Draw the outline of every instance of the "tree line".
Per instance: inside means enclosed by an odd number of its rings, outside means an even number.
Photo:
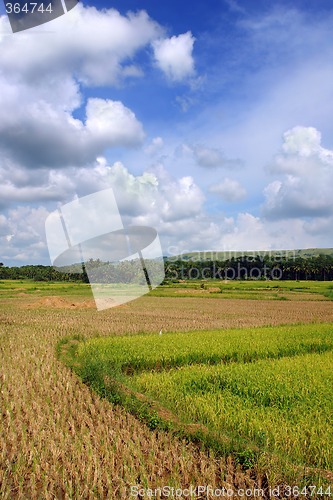
[[[225,260],[192,261],[188,259],[175,260],[164,258],[165,281],[218,279],[260,280],[318,280],[322,281],[333,280],[333,255],[322,255],[310,257],[277,258],[270,256],[249,256],[235,257]],[[0,262],[0,279],[22,280],[27,279],[38,281],[76,281],[89,282],[87,271],[90,277],[94,275],[92,271],[96,270],[96,280],[106,283],[116,282],[137,283],[139,278],[146,279],[142,275],[142,267],[139,261],[124,261],[116,264],[90,260],[85,265],[77,264],[67,268],[59,269],[52,266],[36,265],[26,265],[19,267],[9,267]],[[154,265],[158,274],[158,265],[151,260],[146,268],[155,274]],[[147,276],[147,270],[144,270],[145,276]]]
[[[214,260],[194,262],[190,260],[178,260],[171,262],[166,261],[166,279],[170,280],[207,279],[212,279],[265,280],[269,279],[274,280],[333,280],[333,255],[328,255],[322,254],[317,256],[309,257],[276,258],[268,255],[262,256],[249,256],[233,257],[229,259],[221,261]]]

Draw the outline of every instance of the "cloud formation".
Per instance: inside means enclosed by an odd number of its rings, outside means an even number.
[[[98,10],[94,7],[85,7],[80,2],[75,9],[48,24],[33,28],[39,35],[32,36],[28,31],[12,36],[0,35],[1,59],[1,67],[6,74],[20,74],[23,81],[39,84],[41,79],[45,80],[50,79],[50,75],[55,76],[56,80],[65,75],[74,75],[76,79],[88,86],[114,85],[126,76],[141,76],[141,69],[137,68],[133,59],[137,52],[162,35],[163,31],[160,25],[151,19],[146,12],[128,13],[125,17],[114,9],[108,9]],[[7,16],[2,16],[0,20],[0,33],[10,32]]]
[[[163,72],[170,81],[177,82],[185,80],[194,75],[194,61],[192,53],[195,40],[191,32],[187,32],[178,36],[173,36],[170,38],[161,39],[153,41],[152,45],[155,59],[157,65]]]
[[[322,237],[323,231],[329,236],[333,226],[333,216],[314,218],[306,221],[299,217],[288,219],[260,217],[247,212],[241,212],[233,218],[219,213],[214,216],[205,210],[205,197],[200,188],[190,176],[174,178],[161,166],[152,171],[145,171],[139,175],[133,175],[120,161],[110,165],[100,157],[93,167],[51,171],[44,177],[44,186],[48,189],[37,188],[34,192],[40,203],[35,207],[20,204],[25,200],[30,200],[29,190],[12,186],[10,195],[15,197],[18,206],[8,210],[8,214],[0,217],[0,244],[2,261],[20,263],[31,262],[48,264],[49,260],[45,240],[44,224],[47,216],[57,205],[54,201],[50,206],[50,196],[62,193],[62,203],[66,203],[78,196],[83,196],[109,187],[113,188],[124,225],[138,225],[154,227],[158,231],[161,241],[164,255],[175,255],[183,252],[209,250],[243,251],[308,247],[315,247],[320,240],[325,247],[325,241]],[[42,206],[47,202],[50,208]]]
[[[20,102],[12,100],[11,114],[6,113],[6,109],[0,108],[0,143],[1,161],[5,164],[11,161],[29,168],[78,166],[90,164],[106,148],[119,146],[132,147],[136,146],[144,140],[144,133],[142,125],[136,118],[133,112],[126,107],[121,102],[92,98],[87,101],[85,122],[74,118],[68,111],[55,107],[50,103],[43,101]],[[5,99],[3,94],[0,100]]]
[[[135,59],[138,53],[163,34],[163,29],[143,11],[122,15],[114,9],[98,10],[94,7],[85,7],[80,3],[76,8],[50,23],[36,27],[33,34],[28,31],[11,35],[7,16],[0,17],[0,48],[2,56],[0,62],[0,168],[9,169],[13,163],[24,168],[57,168],[90,165],[109,147],[137,147],[144,139],[143,127],[131,110],[120,101],[89,97],[85,103],[84,90],[89,86],[118,85],[128,78],[139,77],[144,74]]]
[[[227,24],[214,12],[205,11],[213,29],[208,33],[198,24],[193,26],[198,42],[190,32],[168,38],[167,32],[144,12],[121,15],[117,10],[79,6],[52,23],[36,28],[34,32],[5,36],[7,17],[0,18],[0,177],[1,190],[0,243],[2,254],[19,262],[42,261],[45,255],[43,225],[46,214],[60,203],[112,186],[126,222],[153,226],[159,231],[166,254],[171,245],[181,250],[290,248],[330,245],[333,226],[332,199],[332,150],[322,146],[320,129],[325,137],[332,137],[331,98],[333,77],[331,36],[332,14],[319,9],[314,18],[311,10],[272,6],[263,11],[253,6],[242,13],[234,0],[227,0],[233,11],[223,8]],[[238,154],[246,161],[241,172],[232,172],[241,165]],[[246,195],[248,206],[236,206]],[[224,179],[220,169],[228,169]],[[197,77],[196,68],[200,68],[201,77]]]
[[[271,172],[277,174],[283,174],[282,178],[272,182],[265,188],[264,193],[266,199],[263,209],[264,216],[271,219],[306,217],[324,217],[333,213],[333,151],[321,147],[321,134],[316,128],[296,126],[283,134],[283,142],[280,154],[275,157],[273,162],[269,167]]]
[[[160,167],[156,172],[145,172],[141,175],[135,176],[128,171],[121,162],[117,162],[110,167],[101,157],[93,168],[76,168],[59,171],[51,171],[44,179],[45,187],[37,187],[31,191],[22,187],[8,186],[5,191],[18,202],[19,206],[9,210],[8,215],[0,218],[0,244],[2,251],[2,259],[11,259],[19,261],[26,259],[31,262],[36,260],[37,248],[41,249],[40,258],[47,259],[44,226],[45,220],[52,208],[49,210],[41,206],[35,208],[21,205],[24,201],[31,202],[32,195],[42,204],[61,196],[62,202],[66,203],[72,200],[77,196],[83,196],[112,186],[124,225],[145,225],[153,227],[160,231],[165,247],[178,240],[179,231],[188,235],[194,230],[194,222],[202,219],[204,195],[191,177],[186,176],[175,179]],[[24,251],[19,250],[24,241]],[[100,216],[105,217],[106,213]]]

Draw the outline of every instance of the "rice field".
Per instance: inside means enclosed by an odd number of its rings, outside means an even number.
[[[227,333],[231,329],[301,323],[321,324],[333,321],[332,301],[324,300],[303,300],[301,291],[297,301],[237,299],[220,300],[213,297],[166,297],[146,296],[121,307],[99,312],[95,310],[89,287],[81,284],[18,282],[3,281],[0,285],[0,496],[5,499],[19,498],[72,499],[90,498],[129,499],[132,486],[155,488],[165,485],[184,488],[207,483],[213,488],[263,488],[265,498],[269,498],[268,481],[282,484],[277,498],[285,498],[286,482],[265,473],[266,462],[253,469],[251,453],[247,464],[246,456],[223,455],[188,439],[184,434],[164,431],[136,416],[121,405],[112,403],[100,396],[58,358],[57,346],[65,345],[65,339],[81,338],[88,339],[110,337],[130,341],[148,334],[162,341],[171,332],[180,332],[186,339],[189,332],[219,330]],[[194,363],[155,372],[156,376],[197,367],[201,364]],[[315,491],[310,498],[330,498]],[[148,376],[150,372],[139,370],[135,376]],[[240,364],[233,361],[225,364],[226,368]],[[261,359],[243,365],[255,366]],[[206,364],[206,368],[217,368],[217,364]],[[275,358],[271,360],[277,362],[285,358]],[[322,343],[327,343],[323,332]],[[326,350],[319,357],[330,353]],[[162,327],[162,336],[157,335]]]
[[[333,399],[333,324],[310,325],[193,332],[168,334],[163,336],[144,335],[128,338],[113,338],[95,339],[80,343],[75,353],[76,370],[84,380],[97,391],[112,400],[119,400],[128,407],[140,412],[140,403],[133,405],[133,397],[128,399],[124,386],[132,390],[132,396],[142,393],[154,402],[152,412],[158,425],[160,412],[155,412],[159,406],[175,413],[168,419],[171,424],[178,418],[185,424],[204,425],[205,431],[202,440],[221,452],[246,457],[248,462],[253,466],[266,462],[266,473],[271,477],[295,481],[300,469],[329,471],[333,470],[333,423],[332,419]]]
[[[252,365],[239,364],[224,366],[210,366],[190,367],[161,374],[141,374],[131,379],[131,387],[141,391],[173,409],[186,420],[205,424],[215,436],[227,435],[235,445],[241,437],[241,448],[237,445],[237,451],[249,449],[254,449],[272,456],[277,455],[289,465],[293,464],[305,467],[333,471],[333,426],[332,416],[333,356],[331,351],[323,354],[309,354],[275,360],[261,360]]]
[[[81,344],[77,352],[77,361],[83,366],[89,366],[96,361],[101,368],[105,364],[111,368],[113,372],[130,373],[149,370],[158,371],[193,364],[215,364],[236,362],[243,363],[253,362],[261,359],[286,357],[290,357],[312,352],[319,353],[333,350],[333,325],[329,324],[311,325],[295,325],[279,327],[273,327],[220,330],[196,331],[185,333],[175,333],[164,335],[143,335],[127,338],[99,338],[90,340]]]

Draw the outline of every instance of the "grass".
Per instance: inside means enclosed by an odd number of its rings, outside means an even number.
[[[184,282],[168,283],[159,287],[150,293],[154,296],[167,297],[183,296],[181,297],[205,297],[223,299],[241,299],[264,300],[333,300],[332,286],[332,282],[304,281],[300,282],[294,281],[278,281],[244,280],[240,281],[222,280],[189,280]]]
[[[157,427],[173,429],[190,438],[200,439],[204,444],[222,454],[232,454],[247,466],[260,468],[265,460],[264,473],[271,478],[293,481],[300,480],[300,471],[307,470],[307,475],[315,479],[318,470],[333,470],[332,446],[333,438],[331,412],[333,405],[332,387],[333,383],[333,328],[331,324],[320,324],[204,332],[177,333],[159,336],[145,335],[128,338],[112,338],[94,339],[79,344],[73,356],[77,373],[100,394],[115,402],[120,402],[153,428]],[[192,423],[203,428],[203,433],[193,432]]]
[[[24,297],[24,295],[36,296],[40,297],[54,295],[62,297],[64,296],[77,297],[82,297],[91,298],[92,296],[90,285],[79,282],[38,282],[31,280],[2,280],[0,283],[0,298],[17,298]]]

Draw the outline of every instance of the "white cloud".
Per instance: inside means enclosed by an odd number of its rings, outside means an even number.
[[[0,237],[5,237],[6,239],[10,230],[7,218],[2,214],[0,214]]]
[[[113,9],[99,11],[81,4],[67,15],[30,33],[0,36],[0,165],[1,201],[4,207],[18,203],[45,204],[47,208],[23,207],[5,211],[0,221],[1,250],[26,262],[44,258],[44,226],[40,223],[50,207],[110,186],[114,187],[120,208],[127,222],[151,225],[159,231],[165,249],[174,244],[181,250],[209,249],[290,248],[309,246],[331,246],[332,222],[332,151],[321,146],[320,132],[313,127],[292,127],[296,123],[315,124],[326,139],[332,136],[331,106],[332,80],[331,15],[326,22],[319,18],[308,20],[293,9],[286,12],[276,9],[268,14],[238,18],[238,29],[246,29],[231,51],[219,40],[211,40],[213,51],[218,47],[220,64],[207,67],[207,86],[202,93],[191,91],[201,83],[196,77],[193,56],[194,37],[189,33],[166,39],[161,27],[144,13],[122,16]],[[105,85],[123,86],[128,78],[141,78],[146,70],[147,47],[152,47],[156,64],[171,82],[188,82],[189,94],[173,97],[185,111],[195,103],[204,103],[204,110],[193,122],[191,116],[169,133],[171,123],[159,116],[159,130],[155,122],[148,125],[156,136],[144,150],[131,153],[120,151],[112,161],[120,158],[135,172],[144,167],[148,155],[168,154],[168,144],[175,148],[180,139],[192,145],[183,147],[183,159],[171,154],[164,161],[173,177],[162,169],[133,175],[119,161],[110,166],[102,156],[106,148],[135,146],[143,141],[143,127],[131,110],[121,103],[110,99],[83,101],[84,88]],[[227,159],[239,155],[246,159],[247,168],[242,171],[242,182],[255,209],[262,200],[262,188],[266,186],[261,218],[257,212],[234,215],[234,207],[222,206],[226,213],[213,214],[205,212],[205,201],[209,210],[211,200],[205,200],[201,187],[211,185],[214,168],[237,168],[239,161]],[[210,188],[226,200],[240,200],[242,188],[229,178]],[[279,148],[279,136],[287,129],[280,151],[270,166],[271,183],[262,168]],[[8,18],[0,19],[0,34],[4,31]],[[238,91],[239,80],[246,94]]]
[[[83,196],[109,187],[113,189],[124,225],[148,225],[157,229],[161,237],[165,250],[172,244],[191,239],[195,242],[200,242],[203,234],[216,234],[217,229],[203,212],[204,195],[190,176],[174,178],[161,168],[134,177],[119,161],[109,167],[101,157],[93,168],[81,168],[52,171],[44,179],[44,187],[37,187],[32,190],[32,194],[41,201],[50,203],[51,195],[64,203],[71,201],[77,196]],[[2,249],[3,260],[35,262],[43,262],[48,263],[45,240],[44,223],[47,216],[58,204],[54,200],[52,208],[48,209],[41,207],[37,208],[21,206],[8,210],[8,215],[0,218],[0,245]],[[12,186],[7,191],[17,202],[32,200],[28,189]],[[14,235],[10,238],[5,238],[9,235]]]
[[[297,126],[292,129],[285,132],[283,136],[284,140],[282,147],[283,152],[288,155],[298,155],[302,157],[307,157],[313,154],[318,153],[321,148],[320,146],[321,140],[321,134],[313,127],[305,127]]]
[[[238,181],[226,177],[223,181],[213,185],[209,187],[210,192],[219,195],[224,201],[231,202],[236,202],[244,199],[246,195],[246,191],[241,185]]]
[[[238,13],[245,14],[246,14],[246,10],[242,7],[239,4],[236,0],[225,0],[230,10]]]
[[[330,215],[333,211],[333,152],[321,146],[321,133],[313,127],[303,127],[297,126],[283,134],[282,153],[276,156],[270,167],[271,172],[284,174],[282,179],[273,181],[265,188],[264,193],[266,200],[262,211],[266,217],[271,218],[322,217]]]
[[[175,254],[188,251],[203,250],[238,250],[245,251],[269,249],[300,248],[319,246],[328,246],[333,222],[333,217],[313,219],[313,223],[297,218],[287,220],[271,219],[257,217],[250,213],[241,213],[233,218],[219,213],[214,216],[206,212],[204,206],[205,198],[199,187],[190,176],[175,178],[161,167],[150,172],[146,171],[139,175],[133,175],[118,161],[110,167],[103,158],[99,158],[94,167],[51,171],[50,178],[45,177],[45,186],[52,183],[55,192],[62,186],[67,186],[62,202],[66,203],[73,200],[76,196],[83,196],[109,187],[113,188],[120,212],[125,225],[140,225],[154,227],[159,233],[164,254]],[[2,261],[19,263],[32,262],[49,264],[49,260],[45,240],[44,223],[47,216],[58,204],[48,202],[49,209],[42,207],[17,207],[10,210],[0,218],[0,241]],[[280,185],[276,183],[276,192]],[[22,195],[21,187],[18,191]],[[320,232],[315,230],[321,227]]]
[[[165,221],[175,221],[181,219],[187,219],[193,217],[201,212],[204,199],[203,195],[199,187],[195,183],[192,177],[188,176],[179,179],[175,182],[173,182],[169,185],[162,188],[165,198],[162,210],[162,216]]]
[[[157,66],[163,71],[167,78],[173,81],[182,81],[194,75],[194,61],[192,53],[195,40],[190,31],[179,36],[175,36],[165,39],[155,40],[152,44],[155,58]]]
[[[6,158],[30,168],[77,166],[89,164],[106,148],[118,146],[130,147],[137,146],[144,138],[143,128],[132,111],[127,108],[120,102],[100,99],[89,99],[86,108],[86,123],[72,117],[71,113],[44,101],[20,102],[18,95],[16,99],[12,99],[12,108],[9,115],[6,108],[0,108],[0,151],[2,151],[2,159],[4,163]],[[2,95],[0,102],[7,97]]]
[[[309,220],[304,222],[304,228],[308,234],[317,238],[321,238],[324,234],[331,241],[327,246],[332,247],[331,239],[331,235],[333,235],[333,215],[328,217],[323,217],[313,218]]]
[[[309,127],[297,126],[283,133],[282,153],[276,156],[273,162],[269,167],[270,171],[278,173],[296,174],[297,175],[307,174],[311,175],[317,169],[319,165],[323,168],[327,165],[333,167],[333,151],[326,149],[321,146],[321,134],[315,127]]]
[[[121,162],[117,162],[107,169],[107,174],[105,180],[113,188],[120,212],[123,217],[128,217],[127,222],[130,223],[130,218],[139,216],[157,210],[158,189],[159,183],[157,178],[153,173],[145,172],[140,176],[135,176],[128,171]]]
[[[180,220],[186,220],[201,213],[204,197],[200,189],[191,177],[187,176],[176,179],[173,178],[161,167],[153,172],[145,172],[141,175],[137,176],[130,174],[126,168],[119,161],[109,168],[107,179],[114,190],[119,207],[121,213],[129,217],[133,217],[142,224],[157,226],[159,229],[165,223]]]
[[[162,34],[162,28],[148,16],[146,12],[141,11],[123,16],[114,9],[103,10],[99,11],[94,7],[85,7],[80,3],[67,14],[45,25],[33,29],[41,35],[32,36],[30,32],[24,32],[11,36],[0,37],[1,59],[1,66],[5,74],[20,73],[23,79],[36,82],[45,78],[49,78],[51,74],[58,75],[74,74],[79,80],[87,85],[97,85],[116,84],[124,75],[136,76],[140,74],[131,61],[136,52],[146,46]],[[0,24],[1,32],[5,30],[8,23],[7,17],[2,17]]]
[[[91,136],[101,143],[101,148],[108,146],[123,145],[128,146],[137,145],[144,140],[143,128],[140,122],[136,119],[135,115],[131,110],[127,108],[119,101],[115,101],[93,98],[88,100],[86,111],[86,127]]]
[[[80,3],[75,9],[46,25],[36,27],[33,34],[28,31],[10,35],[0,35],[0,49],[2,56],[0,62],[0,167],[6,168],[13,163],[30,168],[76,166],[89,165],[108,148],[137,146],[144,138],[143,128],[132,111],[121,103],[110,99],[89,99],[84,110],[81,91],[87,86],[117,85],[129,77],[137,77],[143,74],[135,59],[138,53],[163,33],[163,29],[144,12],[130,13],[125,16],[113,9],[99,11],[94,7],[85,7]],[[8,28],[7,16],[0,17],[0,34]],[[82,105],[80,116],[86,112],[87,120],[74,118],[73,113]]]

